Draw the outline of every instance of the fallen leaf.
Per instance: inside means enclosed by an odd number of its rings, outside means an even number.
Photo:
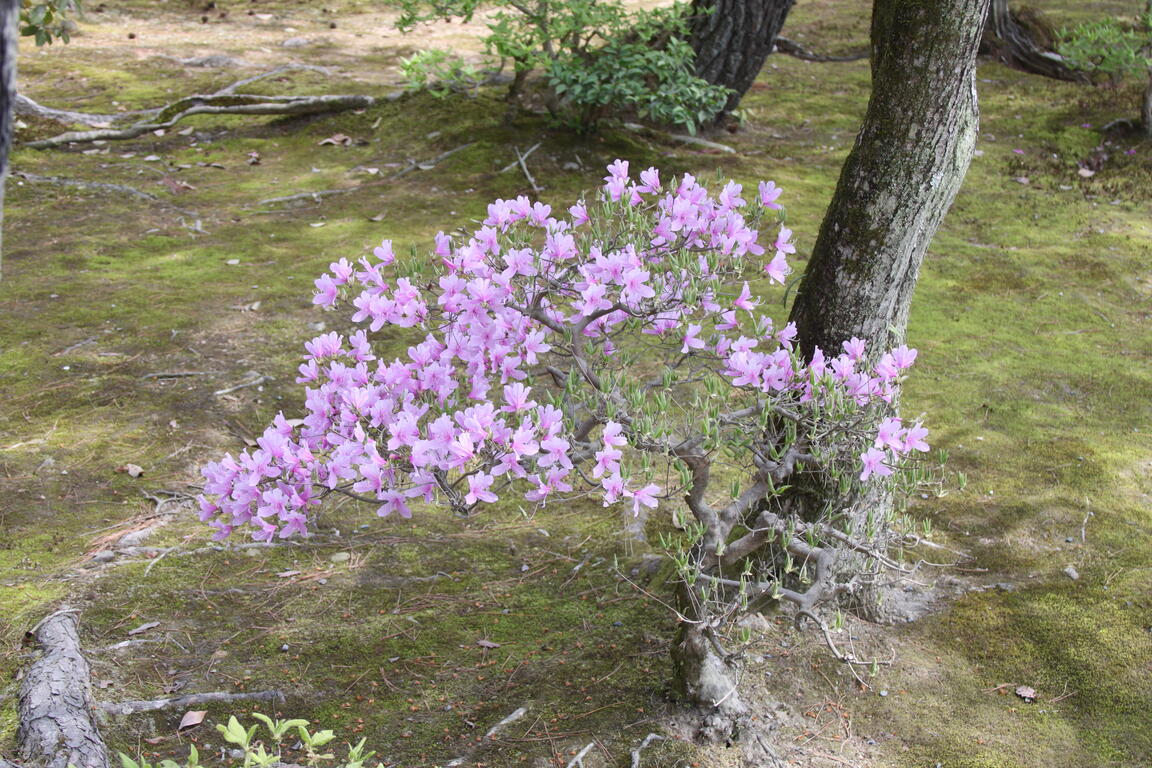
[[[1037,692],[1031,687],[1024,685],[1016,687],[1015,691],[1016,695],[1028,702],[1034,701],[1037,697]]]
[[[327,145],[340,146],[349,146],[354,143],[354,139],[342,133],[337,133],[318,142],[318,145],[323,146]]]
[[[207,711],[203,710],[198,711],[194,710],[185,713],[182,718],[176,731],[181,732],[190,729],[202,723],[206,716]]]
[[[151,745],[156,745],[162,743],[166,738],[162,736],[156,736],[158,737],[146,738],[142,740]]]
[[[130,463],[129,463],[116,468],[115,471],[119,473],[125,473],[133,478],[137,478],[143,475],[144,471],[140,466]]]
[[[161,183],[165,185],[174,195],[187,191],[196,189],[197,188],[185,181],[176,179],[166,175],[161,179]]]
[[[491,649],[499,648],[501,644],[490,641],[486,639],[479,639],[476,644],[482,648]]]
[[[1084,178],[1089,178],[1095,176],[1095,171],[1090,169],[1082,167],[1078,169],[1078,175]]]
[[[129,636],[137,635],[159,626],[160,626],[160,622],[156,621],[145,623],[127,632]]]
[[[298,575],[302,572],[298,570],[288,570],[275,574],[279,578],[287,578]]]
[[[369,221],[377,222],[382,221],[385,217],[385,213],[381,213],[370,217]]]

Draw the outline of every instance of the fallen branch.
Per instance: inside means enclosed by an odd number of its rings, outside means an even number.
[[[510,724],[520,719],[526,715],[528,711],[527,707],[523,706],[518,708],[490,728],[485,734],[485,739],[493,739]]]
[[[637,748],[631,751],[631,768],[640,768],[641,764],[641,753],[652,741],[659,740],[665,740],[664,736],[654,733],[649,733]]]
[[[17,739],[21,756],[26,762],[43,765],[47,768],[108,768],[106,748],[98,729],[91,718],[92,702],[89,692],[90,668],[81,651],[75,610],[66,608],[49,615],[28,633],[43,648],[44,654],[28,669],[20,688],[18,704],[19,721]]]
[[[56,109],[43,106],[32,99],[22,94],[17,94],[13,104],[13,110],[15,114],[41,118],[69,124],[79,123],[93,127],[106,127],[123,120],[153,113],[153,110],[147,110],[114,114],[95,114]]]
[[[218,371],[173,371],[171,372],[159,372],[144,374],[140,379],[173,379],[206,375],[213,375],[219,373]]]
[[[212,703],[246,700],[283,701],[284,697],[282,692],[274,690],[247,693],[213,692],[187,695],[178,697],[150,700],[140,700],[115,703],[103,703],[99,705],[102,710],[111,714],[125,716],[139,713],[172,708],[185,708]]]
[[[281,97],[219,93],[210,95],[189,97],[162,108],[157,116],[157,122],[138,123],[123,129],[100,129],[91,131],[67,132],[48,139],[26,143],[28,147],[40,149],[51,148],[70,143],[104,140],[127,140],[158,130],[166,130],[185,118],[202,114],[275,115],[302,115],[335,112],[369,107],[375,103],[374,97],[361,95],[334,95]]]
[[[520,162],[520,158],[517,159],[500,170],[498,173],[502,174],[512,170],[518,166]],[[537,149],[542,145],[539,141],[523,153],[523,159],[525,160]]]
[[[335,74],[332,68],[315,65],[294,63],[280,66],[266,72],[239,80],[220,90],[214,95],[222,95],[234,93],[237,88],[289,71],[313,71],[328,75]]]
[[[475,145],[474,141],[447,151],[430,160],[423,162],[411,161],[406,167],[384,179],[344,188],[305,192],[258,201],[257,205],[267,205],[309,199],[319,202],[323,197],[346,194],[372,187],[386,185],[416,170],[431,170],[450,156]]]
[[[584,768],[583,759],[592,748],[596,746],[596,742],[590,742],[573,757],[571,761],[567,764],[566,768],[575,768],[579,765],[579,768]]]
[[[233,386],[218,390],[213,393],[216,396],[221,396],[245,388],[259,385],[267,381],[271,381],[272,377],[264,375],[258,375],[255,379],[237,384]]]
[[[156,196],[125,185],[102,182],[92,182],[53,176],[42,176],[35,174],[23,172],[13,172],[13,176],[32,183],[41,183],[75,187],[100,191],[118,192],[142,199],[152,201],[157,200]]]
[[[624,123],[623,127],[627,130],[667,142],[675,142],[697,146],[730,154],[737,154],[736,150],[730,146],[698,137],[681,134],[669,133],[635,123]]]
[[[528,170],[525,160],[525,155],[521,154],[520,150],[516,146],[514,149],[516,153],[519,165],[530,185],[534,193],[538,194],[542,191]]]
[[[869,53],[865,52],[843,56],[832,56],[815,53],[796,42],[786,38],[778,36],[776,40],[776,51],[806,61],[823,63],[838,62],[851,62],[869,58]]]

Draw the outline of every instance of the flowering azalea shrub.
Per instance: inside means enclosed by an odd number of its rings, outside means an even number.
[[[807,486],[846,489],[891,475],[910,455],[927,450],[923,425],[903,422],[886,408],[917,352],[902,346],[872,356],[858,338],[804,360],[794,346],[795,326],[776,327],[752,289],[753,281],[782,284],[790,273],[791,231],[781,224],[780,187],[764,181],[749,199],[739,183],[724,183],[713,193],[691,175],[666,180],[654,167],[630,176],[628,162],[617,160],[597,195],[562,212],[523,197],[493,202],[482,225],[467,235],[436,234],[431,278],[413,263],[397,264],[389,241],[354,263],[342,258],[316,281],[315,305],[347,311],[358,329],[346,336],[331,332],[309,341],[297,381],[304,386],[304,418],[296,426],[280,414],[252,449],[207,465],[200,514],[223,537],[242,529],[259,541],[307,533],[310,512],[326,497],[337,493],[370,502],[379,516],[411,517],[417,505],[444,504],[464,513],[507,498],[543,507],[554,500],[588,497],[639,515],[670,504],[694,525],[690,582],[706,597],[731,588],[743,607],[758,599],[788,599],[805,611],[853,586],[832,577],[832,552],[874,544],[881,520],[855,531],[845,510],[800,505],[787,486],[803,474]],[[401,357],[382,359],[373,346],[374,334],[408,328],[414,342]]]

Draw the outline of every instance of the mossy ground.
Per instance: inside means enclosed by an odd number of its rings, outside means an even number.
[[[5,694],[14,693],[22,632],[63,597],[84,606],[83,639],[90,649],[110,645],[144,622],[162,622],[143,637],[165,641],[94,656],[97,693],[107,700],[156,697],[170,690],[284,690],[283,712],[360,735],[396,765],[437,765],[462,754],[491,766],[555,760],[597,738],[613,766],[666,714],[670,613],[622,580],[643,551],[621,542],[618,519],[595,507],[547,508],[528,520],[513,506],[465,520],[429,511],[413,522],[373,520],[351,505],[328,511],[310,542],[267,550],[211,551],[97,568],[84,559],[108,530],[153,509],[140,492],[185,487],[198,465],[260,430],[274,412],[300,408],[292,380],[301,341],[316,322],[337,322],[309,307],[310,282],[330,261],[393,238],[400,254],[480,215],[488,200],[529,192],[511,149],[544,142],[529,163],[546,199],[559,205],[596,184],[610,159],[784,185],[801,256],[809,249],[868,97],[867,62],[815,65],[775,56],[744,105],[745,125],[720,139],[740,150],[736,156],[699,153],[613,131],[572,138],[533,116],[506,123],[498,91],[452,101],[410,96],[360,113],[293,120],[200,118],[193,131],[95,147],[14,153],[14,170],[135,186],[160,198],[155,204],[117,194],[10,180],[0,305],[0,578]],[[862,692],[832,663],[771,654],[767,669],[803,693],[794,708],[846,717],[851,727],[782,734],[793,761],[828,766],[850,753],[863,764],[903,766],[1141,766],[1152,762],[1147,713],[1152,706],[1152,333],[1152,144],[1098,133],[1099,125],[1136,111],[1136,93],[1049,82],[986,63],[980,67],[981,151],[925,265],[908,333],[922,354],[903,401],[907,413],[926,412],[934,439],[969,483],[914,507],[951,545],[976,555],[965,578],[1011,587],[970,592],[936,615],[883,635],[899,658]],[[251,71],[192,70],[109,44],[24,52],[21,85],[42,104],[99,111],[158,104],[179,93],[217,88]],[[866,46],[867,20],[855,3],[799,3],[787,34],[815,48],[841,53]],[[116,720],[105,729],[115,749],[179,754],[178,712]],[[441,165],[388,184],[297,206],[259,203],[269,197],[376,181],[362,167],[391,172],[471,142]],[[149,24],[200,22],[191,5],[116,3],[95,24],[121,33],[148,9]],[[260,86],[274,92],[381,92],[379,71],[333,83],[314,72],[295,72]],[[183,516],[147,542],[190,550],[207,545],[205,530]],[[653,764],[722,763],[727,758],[677,745],[644,753]],[[491,724],[525,703],[531,714],[493,744],[475,742]],[[267,2],[286,24],[320,23],[313,7]],[[14,726],[12,699],[0,700],[0,751],[9,748]],[[251,370],[273,377],[262,387],[212,394],[245,380]],[[1035,704],[994,690],[1004,683],[1036,687]],[[363,141],[348,147],[317,146],[337,131]],[[1062,23],[1085,10],[1045,2]],[[143,377],[171,370],[198,373],[178,380]],[[323,47],[308,54],[316,64],[340,54]],[[115,470],[129,462],[146,469],[139,479]],[[51,127],[34,122],[21,136],[45,135]],[[838,683],[824,689],[813,665]],[[210,720],[244,708],[214,707]],[[219,748],[215,732],[195,736]]]

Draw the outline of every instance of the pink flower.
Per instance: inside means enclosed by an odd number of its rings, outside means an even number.
[[[758,302],[751,300],[751,296],[749,282],[745,281],[741,292],[734,302],[734,306],[751,312],[758,306]]]
[[[867,481],[871,475],[884,476],[892,475],[892,469],[883,463],[888,454],[884,451],[879,450],[874,447],[869,449],[859,457],[863,463],[863,470],[859,477],[861,482]]]
[[[374,249],[373,254],[380,260],[382,265],[388,265],[393,263],[395,259],[393,252],[391,240],[384,240],[381,245]]]
[[[704,341],[698,338],[698,335],[702,329],[702,326],[695,324],[690,324],[683,338],[683,345],[681,351],[682,354],[688,354],[693,349],[701,349],[706,346]]]
[[[865,341],[856,337],[852,337],[849,341],[842,342],[842,346],[845,352],[854,362],[858,362],[863,359],[865,353],[866,343]]]
[[[643,488],[632,493],[632,507],[634,516],[639,516],[642,505],[653,509],[657,507],[658,503],[656,496],[660,491],[660,487],[654,484],[649,484]]]
[[[782,227],[774,244],[774,248],[779,252],[786,254],[796,254],[795,246],[789,241],[793,233],[788,227]]]
[[[759,186],[760,203],[766,208],[774,210],[780,210],[782,206],[776,202],[783,190],[771,181],[766,182],[760,181]]]
[[[786,278],[792,271],[783,252],[778,251],[770,263],[766,265],[765,270],[771,280],[781,284],[785,282]]]
[[[921,452],[928,452],[929,446],[924,439],[928,434],[928,430],[922,426],[920,422],[916,422],[913,426],[908,428],[903,438],[903,443],[902,450],[906,452],[911,450],[915,450]]]
[[[469,490],[465,497],[465,503],[471,505],[475,504],[479,501],[484,501],[490,503],[497,501],[498,497],[492,492],[489,489],[495,478],[485,473],[479,473],[468,477],[468,484]]]

